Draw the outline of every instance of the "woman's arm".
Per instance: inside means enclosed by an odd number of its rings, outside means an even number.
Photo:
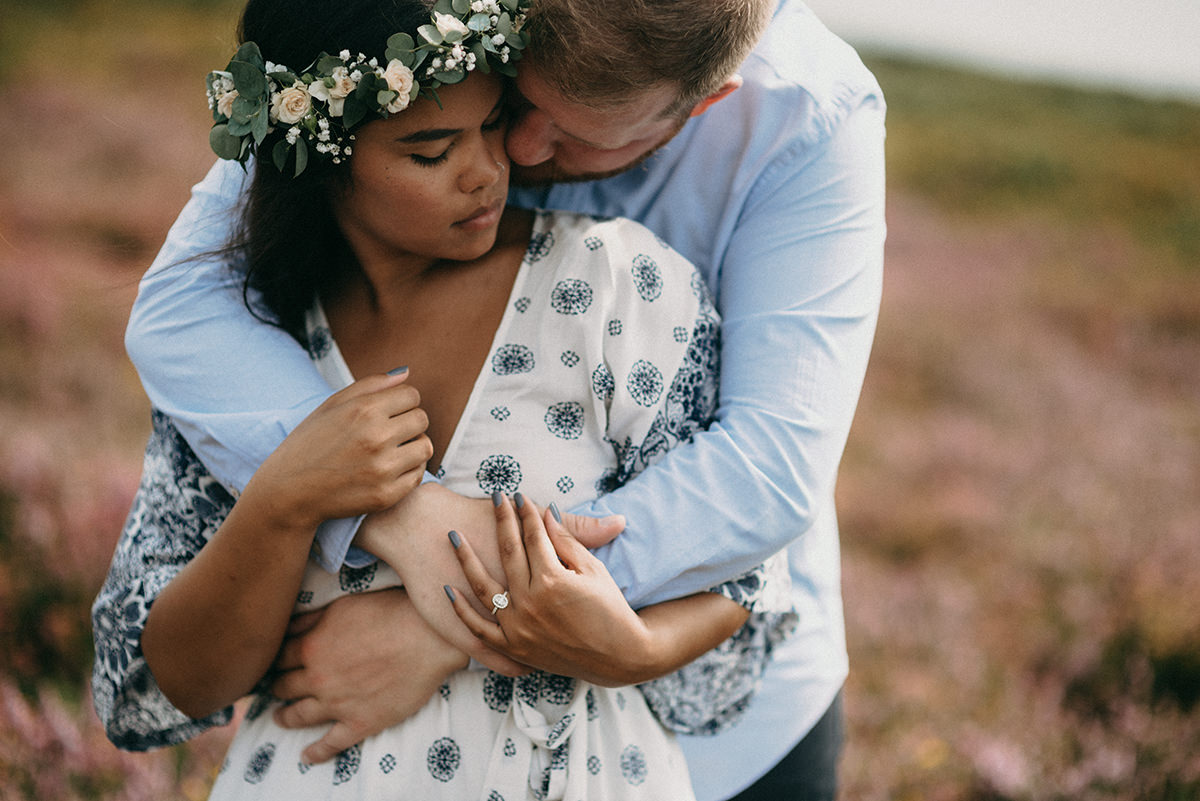
[[[148,614],[140,642],[147,662],[166,698],[193,718],[205,716],[247,693],[267,670],[279,650],[306,565],[314,531],[321,520],[376,511],[392,505],[419,484],[431,446],[423,434],[426,422],[417,394],[400,375],[367,377],[331,397],[296,428],[254,475],[230,513],[211,540],[159,594]]]

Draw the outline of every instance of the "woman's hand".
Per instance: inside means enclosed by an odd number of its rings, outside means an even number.
[[[256,472],[243,494],[254,493],[272,516],[290,526],[314,530],[322,521],[389,509],[419,485],[433,448],[425,432],[428,422],[417,390],[406,383],[407,371],[394,375],[371,375],[332,395],[297,427]]]
[[[606,568],[560,525],[553,507],[543,515],[531,501],[515,495],[517,509],[505,496],[494,496],[499,551],[508,593],[508,606],[495,612],[495,622],[480,614],[463,596],[454,592],[453,607],[466,626],[487,645],[521,662],[551,672],[573,676],[606,686],[618,686],[642,680],[656,670],[654,634],[626,602]],[[506,585],[489,574],[469,542],[452,533],[451,540],[475,598],[491,610],[493,596],[506,590]]]
[[[493,611],[494,620],[484,616],[449,587],[453,607],[466,626],[489,647],[531,666],[605,686],[635,684],[657,678],[678,669],[728,638],[746,621],[749,612],[734,602],[716,593],[702,593],[657,604],[635,612],[628,605],[605,567],[560,525],[560,515],[553,505],[542,514],[532,502],[516,495],[516,511],[503,495],[494,496],[498,543],[507,589],[507,606]],[[481,561],[471,543],[452,533],[450,538],[476,600],[492,609],[494,596],[505,591],[504,583],[496,580]]]

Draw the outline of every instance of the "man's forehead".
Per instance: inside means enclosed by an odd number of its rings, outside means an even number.
[[[668,86],[650,87],[618,106],[599,107],[567,99],[552,83],[542,78],[536,65],[522,64],[516,82],[518,90],[527,102],[536,107],[550,118],[561,133],[581,144],[599,149],[617,149],[661,127],[663,120],[663,113],[675,100],[675,92]]]

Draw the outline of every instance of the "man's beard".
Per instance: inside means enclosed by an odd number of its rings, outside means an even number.
[[[679,120],[678,125],[665,136],[660,142],[626,165],[605,172],[577,173],[568,173],[562,170],[553,159],[536,165],[524,166],[513,163],[510,184],[518,186],[541,186],[557,183],[577,183],[601,180],[625,173],[641,165],[669,142],[679,131],[689,118],[685,116]]]

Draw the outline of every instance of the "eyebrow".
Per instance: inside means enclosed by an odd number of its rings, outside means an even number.
[[[414,144],[435,141],[455,136],[463,132],[463,128],[452,129],[444,128],[442,129],[425,129],[417,131],[402,137],[398,137],[395,141],[404,144]],[[488,119],[500,107],[503,100],[503,95],[488,113]]]

